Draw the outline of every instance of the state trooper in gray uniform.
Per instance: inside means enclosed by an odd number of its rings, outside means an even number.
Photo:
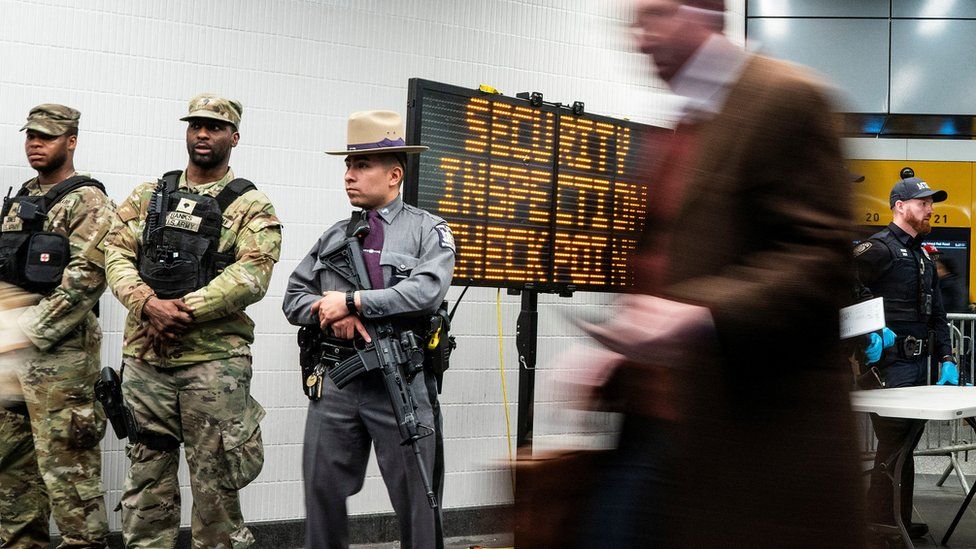
[[[319,255],[343,242],[350,219],[340,220],[324,232],[290,277],[283,304],[284,313],[293,325],[316,325],[340,338],[368,337],[361,319],[386,319],[406,325],[433,314],[444,299],[451,282],[456,252],[451,230],[443,220],[423,210],[404,204],[399,194],[407,154],[423,152],[428,147],[404,145],[402,118],[392,111],[366,111],[349,116],[347,149],[327,153],[346,156],[345,190],[353,207],[365,209],[371,230],[362,243],[364,261],[373,289],[353,292],[349,284],[323,265]],[[341,390],[325,375],[320,398],[310,403],[305,430],[303,461],[306,513],[306,543],[308,548],[345,548],[349,546],[346,500],[363,487],[371,441],[376,449],[379,466],[400,526],[402,548],[433,549],[442,546],[439,509],[430,508],[411,447],[402,445],[400,432],[380,372],[373,370],[358,376]],[[419,423],[441,429],[433,414],[437,404],[431,373],[422,372],[411,381]],[[418,440],[428,478],[433,476],[435,457],[435,435]]]

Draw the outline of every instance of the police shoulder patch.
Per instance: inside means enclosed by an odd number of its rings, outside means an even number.
[[[856,257],[860,256],[871,248],[873,244],[869,241],[865,241],[856,246],[853,251],[853,256]]]
[[[456,253],[456,249],[453,234],[446,223],[442,223],[435,226],[435,230],[437,231],[439,239],[439,243],[442,248],[450,249],[451,251]]]

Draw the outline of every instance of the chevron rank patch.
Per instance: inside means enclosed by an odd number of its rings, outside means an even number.
[[[187,198],[181,198],[176,208],[176,211],[189,214],[192,214],[193,210],[197,203],[196,201],[191,200]]]

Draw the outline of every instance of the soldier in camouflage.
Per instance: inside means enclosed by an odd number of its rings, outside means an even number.
[[[22,388],[25,406],[15,411],[0,409],[0,547],[47,548],[50,542],[49,521],[52,514],[63,538],[60,547],[105,547],[108,526],[101,482],[101,455],[99,445],[107,423],[101,406],[95,402],[93,386],[98,375],[101,334],[93,309],[105,288],[103,239],[111,223],[113,204],[97,186],[82,186],[67,194],[50,208],[42,230],[66,236],[70,255],[57,286],[43,293],[34,305],[25,308],[16,321],[29,343],[0,355],[0,368],[12,373]],[[27,196],[40,196],[76,174],[73,163],[80,112],[62,105],[42,104],[31,110],[25,127],[27,160],[39,175],[23,184]],[[12,207],[2,222],[3,233],[20,231],[22,222],[17,207]]]
[[[106,239],[107,274],[110,287],[129,312],[125,326],[123,396],[145,436],[125,448],[132,464],[126,479],[122,501],[123,536],[127,547],[174,547],[180,522],[180,494],[177,476],[180,441],[185,447],[193,499],[192,530],[193,547],[222,548],[249,547],[255,541],[245,525],[237,492],[257,476],[263,464],[263,449],[259,424],[266,411],[250,395],[253,323],[243,310],[264,296],[281,249],[280,223],[267,196],[253,188],[239,196],[224,210],[219,235],[219,253],[233,253],[233,262],[205,285],[178,298],[160,299],[138,268],[144,230],[156,182],[139,185],[118,208],[116,223]],[[235,178],[229,167],[230,150],[238,144],[241,106],[238,102],[203,94],[190,101],[186,139],[189,161],[186,171],[179,176],[179,190],[207,197],[218,196]]]

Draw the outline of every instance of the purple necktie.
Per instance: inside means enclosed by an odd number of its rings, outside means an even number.
[[[369,277],[372,289],[381,289],[385,288],[383,277],[382,268],[380,264],[380,257],[384,241],[384,232],[383,221],[375,211],[371,210],[367,212],[367,217],[370,230],[369,234],[365,237],[362,244],[364,260]]]

